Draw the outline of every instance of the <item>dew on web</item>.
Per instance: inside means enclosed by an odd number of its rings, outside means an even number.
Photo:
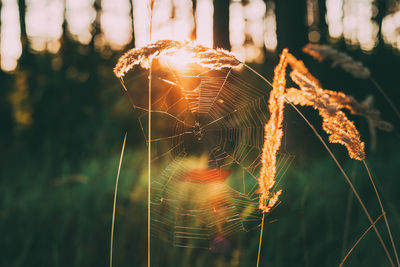
[[[262,214],[258,209],[258,186],[257,181],[261,165],[260,159],[264,140],[264,126],[269,118],[267,103],[271,86],[246,69],[240,70],[226,69],[217,71],[194,67],[182,73],[154,62],[152,73],[152,97],[151,101],[152,129],[152,157],[151,222],[152,235],[170,242],[177,247],[187,247],[204,248],[218,251],[230,246],[229,237],[239,231],[249,231],[258,227],[261,222]],[[146,143],[148,139],[146,130],[148,126],[148,71],[137,69],[127,73],[123,80],[123,85],[139,120]],[[283,150],[278,158],[276,181],[277,186],[294,158]]]

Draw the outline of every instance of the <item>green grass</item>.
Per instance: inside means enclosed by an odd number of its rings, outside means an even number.
[[[118,165],[120,144],[116,144],[110,155],[89,158],[71,173],[66,165],[61,176],[54,177],[46,164],[38,165],[32,163],[24,168],[9,169],[7,184],[2,183],[1,198],[0,228],[3,235],[1,243],[1,266],[105,266],[109,256],[109,237],[115,176]],[[306,266],[306,261],[311,266],[330,266],[339,264],[342,258],[342,247],[349,188],[329,157],[317,158],[310,156],[306,158],[296,158],[282,182],[283,193],[280,204],[266,219],[261,257],[261,266]],[[120,179],[115,228],[114,266],[146,266],[146,175],[145,148],[136,150],[128,147],[125,155]],[[152,238],[153,266],[255,266],[259,231],[240,233],[231,241],[233,249],[231,255],[217,255],[205,250],[173,248],[171,244]],[[390,156],[385,153],[370,154],[369,161],[375,175],[377,184],[382,193],[395,240],[400,240],[400,218],[397,208],[400,203],[396,190],[400,182],[395,179],[399,156],[394,153]],[[349,257],[347,266],[387,266],[387,261],[374,233],[370,231]],[[379,215],[378,206],[367,177],[361,166],[357,166],[355,184],[374,219]],[[353,198],[350,218],[347,249],[349,249],[369,225],[357,202]],[[349,174],[354,166],[353,161],[346,160],[344,167]],[[385,230],[382,220],[377,225],[382,234]],[[382,236],[388,241],[387,234]]]

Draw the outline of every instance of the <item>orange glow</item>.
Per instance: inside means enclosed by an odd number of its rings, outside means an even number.
[[[281,191],[279,191],[274,194],[270,191],[273,187],[275,183],[276,167],[276,159],[277,153],[280,147],[283,134],[282,126],[284,109],[284,96],[286,88],[286,76],[287,58],[288,50],[284,49],[280,58],[280,61],[274,71],[273,89],[270,93],[268,104],[270,114],[270,118],[265,126],[265,136],[261,162],[262,160],[262,167],[260,172],[260,176],[258,180],[260,191],[259,207],[264,213],[268,213],[277,201]]]
[[[130,70],[137,65],[141,65],[144,68],[148,69],[153,59],[161,59],[161,63],[168,66],[168,60],[171,67],[178,64],[177,68],[181,68],[185,65],[191,64],[195,64],[202,67],[215,70],[219,70],[225,68],[238,68],[243,64],[231,53],[222,49],[212,49],[190,42],[183,42],[168,40],[161,40],[143,47],[131,49],[122,56],[120,58],[114,69],[114,72],[117,77],[122,77]],[[182,62],[177,63],[179,57]],[[178,53],[178,58],[176,55]]]
[[[329,134],[329,142],[342,144],[347,148],[350,158],[362,161],[365,157],[364,144],[360,139],[360,136],[358,131],[354,125],[341,110],[345,104],[350,103],[349,98],[344,94],[322,89],[316,84],[298,71],[297,70],[293,70],[290,75],[292,79],[300,88],[300,90],[292,89],[287,89],[286,98],[295,105],[311,106],[318,110],[320,115],[323,119],[322,127],[325,132]]]
[[[31,125],[33,120],[32,115],[32,109],[29,96],[29,91],[27,79],[27,74],[24,72],[17,72],[16,77],[15,84],[15,88],[13,92],[9,96],[9,101],[12,107],[13,114],[15,121],[17,125],[22,127]]]
[[[193,169],[186,174],[186,176],[182,177],[182,180],[194,183],[204,183],[217,182],[222,183],[226,181],[230,174],[230,171],[219,169]],[[214,208],[216,212],[216,208],[214,207]]]
[[[172,55],[165,55],[160,57],[159,59],[160,63],[176,70],[177,71],[182,73],[187,71],[190,65],[196,62],[196,60],[187,50],[183,48],[184,49],[179,49],[177,52]]]
[[[353,98],[342,93],[321,89],[318,80],[313,76],[309,72],[302,61],[296,59],[293,55],[289,54],[287,49],[284,49],[280,58],[280,61],[274,71],[273,88],[270,94],[268,104],[270,116],[268,121],[265,125],[265,135],[263,149],[261,159],[262,166],[258,180],[259,186],[259,209],[267,213],[275,206],[282,192],[280,189],[273,194],[273,186],[275,185],[276,167],[276,157],[281,145],[283,133],[282,124],[284,116],[284,110],[285,100],[296,105],[311,106],[318,110],[320,115],[323,119],[322,127],[325,132],[329,134],[329,141],[332,143],[338,143],[346,147],[350,158],[362,161],[365,157],[364,144],[360,139],[359,133],[352,121],[349,120],[341,109],[345,108],[351,111],[352,114],[363,116],[370,120],[374,120],[375,127],[391,126],[385,122],[380,120],[375,111],[359,103]],[[286,88],[286,67],[289,64],[293,70],[290,74],[291,78],[301,89],[290,88]]]
[[[166,39],[180,41],[191,40],[194,28],[193,4],[191,0],[159,1],[155,1],[152,13],[152,21],[150,22],[150,13],[151,15],[150,4],[151,0],[133,0],[133,15],[134,25],[135,47],[141,47],[156,41]],[[212,15],[204,14],[203,1],[197,4],[197,10],[203,10],[202,17],[202,24],[197,26],[198,36],[203,36],[198,32],[201,30],[212,37],[212,23],[211,26],[211,32],[208,23],[208,17],[210,17],[212,22]],[[150,38],[150,23],[153,24],[151,26],[151,41]],[[208,45],[208,41],[204,44]]]

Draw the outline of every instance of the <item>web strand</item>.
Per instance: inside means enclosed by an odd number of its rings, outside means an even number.
[[[147,143],[151,141],[151,164],[158,167],[167,166],[161,174],[153,174],[151,197],[151,234],[172,243],[175,247],[190,247],[214,249],[238,231],[249,231],[261,226],[262,213],[258,209],[257,181],[261,165],[260,160],[264,136],[264,126],[270,117],[267,111],[267,100],[271,87],[251,73],[241,73],[231,69],[215,71],[194,70],[189,74],[184,74],[168,69],[153,68],[152,73],[152,95],[150,108],[145,104],[149,99],[143,99],[144,77],[139,74],[128,75],[123,82],[131,101],[132,106],[138,114],[141,127]],[[288,153],[283,153],[278,157],[277,172],[278,185],[293,159]],[[153,127],[151,140],[143,129],[149,125],[148,114],[151,114]],[[191,171],[203,170],[207,173],[191,181]],[[227,177],[212,176],[214,172]]]

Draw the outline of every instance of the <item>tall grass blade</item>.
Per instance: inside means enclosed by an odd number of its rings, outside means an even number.
[[[378,230],[374,224],[370,215],[359,195],[357,191],[346,173],[345,172],[340,164],[337,160],[333,153],[328,146],[321,136],[316,130],[315,128],[308,120],[300,111],[297,107],[290,102],[288,100],[288,102],[295,110],[305,121],[308,125],[310,127],[321,142],[332,158],[342,174],[345,178],[351,189],[356,197],[362,208],[367,217],[375,231],[378,238],[384,250],[387,257],[390,262],[391,266],[395,266],[390,254]]]
[[[344,228],[343,240],[342,247],[342,256],[343,258],[346,252],[346,249],[348,238],[350,223],[351,212],[352,210],[353,196],[354,196],[350,188],[349,187],[348,198],[347,196],[346,214]],[[353,170],[352,168],[351,176],[350,176],[354,183],[356,178],[357,165],[358,167],[357,162],[354,161]]]
[[[147,207],[148,209],[147,214],[148,212],[147,227],[148,231],[147,235],[148,247],[148,267],[150,267],[150,247],[151,249],[150,241],[150,237],[151,231],[150,224],[151,202],[150,204],[151,196],[151,88],[151,83],[152,69],[150,66],[148,80],[149,78],[149,91],[148,95],[149,99],[147,100],[149,101],[148,106],[148,159],[148,200],[147,198],[148,203]]]
[[[119,164],[117,174],[115,186],[114,196],[113,207],[112,224],[111,229],[110,248],[110,261],[109,263],[110,267],[112,267],[113,259],[113,248],[114,232],[115,222],[116,204],[117,198],[118,186],[120,174],[121,167],[123,158],[126,141],[127,133],[125,133],[124,139],[121,152]]]
[[[258,254],[257,261],[257,265],[255,266],[259,267],[259,262],[260,258],[261,248],[262,242],[263,232],[265,217],[265,212],[263,212],[263,214],[261,228],[259,243]]]
[[[380,208],[384,218],[385,223],[390,239],[394,254],[395,254],[396,261],[398,266],[400,266],[399,258],[398,255],[394,241],[390,228],[387,218],[386,213],[384,210],[382,202],[380,198],[379,194],[372,177],[371,173],[365,160],[363,160],[363,163],[366,169],[370,180],[374,190],[379,203]]]
[[[342,267],[348,257],[358,244],[364,237],[369,231],[379,220],[384,214],[381,214],[367,229],[356,242],[353,246],[348,252],[343,259],[340,264],[339,267]]]
[[[395,266],[391,256],[378,230],[375,226],[371,217],[368,211],[354,186],[346,173],[326,143],[316,129],[295,105],[285,96],[286,102],[290,104],[295,110],[303,119],[312,130],[317,137],[323,145],[332,158],[347,182],[356,197],[368,219],[372,226],[381,244],[390,263],[393,267]],[[271,83],[264,77],[256,71],[245,64],[243,65],[246,67],[262,79],[267,83],[271,85]]]
[[[390,98],[383,89],[378,83],[376,80],[371,77],[370,76],[370,80],[375,86],[389,104],[394,112],[395,112],[396,116],[400,119],[400,113],[396,106],[391,100]]]
[[[147,227],[148,231],[147,235],[148,251],[147,263],[148,267],[150,267],[150,261],[151,255],[150,253],[151,245],[150,241],[151,237],[150,219],[151,207],[150,199],[151,201],[151,105],[152,77],[152,58],[149,61],[149,65],[148,88],[148,207],[148,211]],[[151,0],[149,8],[150,8],[150,21],[149,38],[150,42],[152,38],[152,27],[153,13],[154,7],[156,0]]]

